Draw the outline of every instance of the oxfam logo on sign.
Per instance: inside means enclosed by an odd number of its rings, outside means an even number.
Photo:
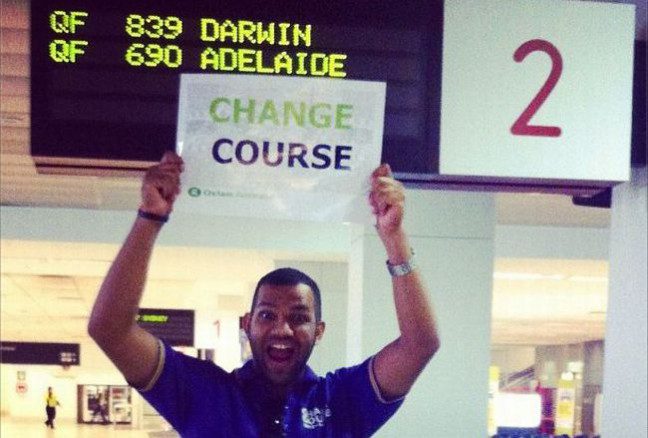
[[[191,187],[188,191],[188,194],[193,197],[197,197],[201,195],[201,191],[199,188],[195,187]]]

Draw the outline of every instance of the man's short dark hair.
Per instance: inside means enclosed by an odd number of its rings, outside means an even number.
[[[315,313],[316,321],[321,321],[321,300],[320,291],[318,285],[311,277],[299,270],[292,268],[279,268],[263,276],[258,282],[254,294],[251,309],[252,314],[257,302],[258,291],[262,285],[266,284],[278,286],[295,286],[299,284],[303,284],[307,286],[312,290],[314,297]]]

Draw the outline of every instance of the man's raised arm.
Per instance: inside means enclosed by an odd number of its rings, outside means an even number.
[[[89,334],[123,374],[128,382],[136,386],[144,386],[154,374],[158,361],[158,342],[156,338],[136,325],[136,317],[145,283],[151,255],[156,238],[163,224],[161,218],[169,215],[179,191],[179,176],[183,169],[182,159],[172,152],[166,152],[159,165],[151,167],[147,172],[142,183],[140,213],[108,273],[101,287],[93,308],[88,327]]]
[[[383,397],[389,400],[405,396],[422,370],[438,349],[440,345],[435,319],[426,288],[417,269],[410,270],[403,269],[392,276],[393,292],[400,334],[398,338],[383,348],[374,359],[373,370],[376,381]],[[393,179],[389,166],[384,164],[373,172],[371,179],[370,205],[376,218],[376,229],[386,249],[388,262],[393,267],[410,262],[413,255],[405,232],[402,225],[405,198],[403,184]]]

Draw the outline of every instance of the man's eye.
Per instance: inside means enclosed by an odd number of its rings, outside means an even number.
[[[294,324],[303,324],[309,322],[310,320],[309,316],[304,314],[297,314],[291,316],[291,319]]]
[[[259,319],[269,321],[274,319],[274,315],[272,312],[268,311],[260,311],[258,315]]]

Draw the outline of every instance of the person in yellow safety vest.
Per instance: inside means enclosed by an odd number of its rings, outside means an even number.
[[[53,392],[52,387],[48,387],[48,392],[45,398],[46,404],[46,410],[47,420],[45,421],[45,425],[50,427],[54,430],[54,420],[56,416],[56,406],[61,406]]]

